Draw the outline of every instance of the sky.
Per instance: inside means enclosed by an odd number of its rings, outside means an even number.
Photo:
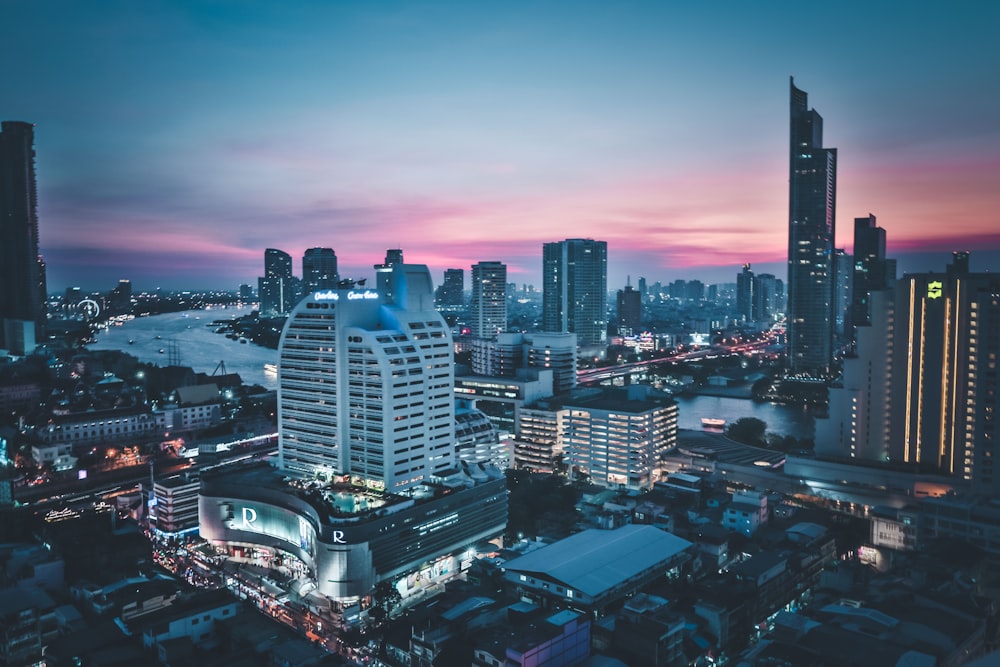
[[[875,214],[902,271],[943,270],[952,250],[972,250],[973,270],[1000,270],[1000,41],[1000,3],[888,2],[603,1],[262,1],[9,0],[0,29],[0,119],[34,122],[40,239],[51,292],[70,286],[106,290],[129,278],[136,290],[234,288],[261,275],[266,247],[290,252],[298,276],[306,247],[334,247],[343,277],[370,278],[388,248],[403,248],[406,262],[427,264],[438,283],[444,270],[496,259],[507,264],[509,282],[540,286],[542,243],[570,238],[594,238],[608,242],[608,288],[639,280],[733,282],[742,263],[784,277],[787,252],[789,76],[824,118],[824,145],[838,148],[837,245],[851,251],[854,218]]]

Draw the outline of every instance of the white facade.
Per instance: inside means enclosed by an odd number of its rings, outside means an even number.
[[[856,356],[844,359],[841,386],[830,388],[828,425],[817,421],[816,436],[816,450],[819,455],[880,461],[889,460],[890,428],[890,405],[892,397],[893,313],[890,291],[871,291],[871,324],[856,327]]]
[[[635,406],[623,404],[613,407],[607,405],[567,406],[565,445],[567,462],[575,473],[585,473],[591,482],[605,486],[649,490],[658,478],[661,458],[676,445],[678,409],[675,404],[652,407],[636,402]]]
[[[303,299],[288,317],[279,347],[279,462],[282,469],[304,477],[348,475],[393,492],[403,491],[454,465],[454,381],[452,339],[446,323],[434,308],[432,283],[426,266],[395,264],[390,279],[391,298],[368,288],[319,291]]]
[[[512,458],[509,441],[501,441],[499,433],[486,414],[471,406],[471,401],[457,401],[455,434],[456,456],[458,460],[473,465],[482,464],[491,465],[503,470],[512,465]]]
[[[515,377],[522,368],[550,369],[553,373],[552,391],[556,394],[572,390],[576,385],[577,361],[577,335],[572,333],[502,333],[489,340],[477,340],[472,343],[472,371],[477,375],[496,377]]]
[[[734,493],[732,503],[725,509],[723,517],[723,527],[728,530],[739,532],[747,536],[753,535],[762,525],[766,524],[768,519],[767,498],[765,494],[754,491],[741,490]]]
[[[507,268],[505,264],[496,261],[478,262],[472,266],[471,328],[473,336],[480,338],[490,337],[507,330],[507,311],[506,294]]]
[[[200,484],[199,476],[183,474],[170,477],[155,482],[153,488],[155,500],[155,528],[167,533],[173,533],[197,527],[199,518],[198,511],[198,500]]]
[[[76,467],[77,458],[72,455],[72,445],[68,443],[60,443],[49,445],[36,445],[31,448],[33,461],[40,466],[47,466],[56,471],[71,470]]]
[[[85,413],[80,415],[63,417],[36,430],[37,435],[43,443],[78,443],[82,444],[136,440],[146,437],[159,437],[163,431],[162,418],[146,412],[138,413],[122,413],[115,410],[101,413]]]

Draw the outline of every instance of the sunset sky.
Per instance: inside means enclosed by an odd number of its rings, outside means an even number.
[[[5,2],[0,35],[0,119],[35,122],[40,232],[52,292],[71,285],[106,290],[128,277],[137,289],[235,287],[262,274],[264,248],[276,246],[292,254],[298,276],[306,247],[333,246],[345,276],[367,278],[388,247],[403,247],[406,261],[428,264],[437,282],[444,269],[492,259],[507,263],[511,282],[540,285],[542,243],[575,236],[608,241],[609,285],[681,278],[732,282],[744,261],[784,278],[787,237],[789,75],[824,118],[826,146],[839,148],[837,244],[851,250],[853,218],[873,213],[887,231],[889,250],[905,271],[942,270],[952,250],[973,250],[973,270],[1000,270],[1000,3],[659,1],[349,2],[205,2],[40,0]]]

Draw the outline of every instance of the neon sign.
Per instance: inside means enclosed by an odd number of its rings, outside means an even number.
[[[355,290],[346,291],[346,299],[350,301],[357,300],[372,300],[376,299],[380,296],[376,290],[365,290],[361,291]],[[313,297],[314,301],[339,301],[342,293],[332,290],[313,292]]]
[[[929,281],[927,289],[927,298],[932,299],[937,299],[942,297],[943,282],[939,281]]]

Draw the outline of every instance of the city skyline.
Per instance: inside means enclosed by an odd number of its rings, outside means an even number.
[[[258,3],[229,8],[191,3],[111,4],[98,9],[59,2],[10,6],[0,57],[21,64],[0,75],[7,96],[0,118],[35,123],[39,202],[39,234],[52,292],[73,285],[108,290],[124,277],[140,288],[229,288],[256,280],[265,247],[281,248],[298,261],[308,247],[334,248],[342,276],[364,278],[386,248],[403,248],[410,260],[428,265],[437,284],[445,268],[464,268],[489,258],[507,263],[510,282],[541,285],[541,244],[564,238],[596,237],[608,242],[609,289],[644,275],[650,282],[683,277],[730,283],[744,262],[784,279],[787,245],[787,75],[793,74],[826,119],[825,143],[839,148],[837,246],[851,250],[850,220],[873,213],[888,233],[887,256],[900,258],[899,272],[937,270],[955,250],[973,250],[974,271],[997,269],[1000,244],[997,221],[1000,135],[994,125],[1000,93],[987,83],[999,62],[990,31],[1000,9],[986,6],[974,12],[919,5],[902,15],[891,5],[841,4],[811,18],[809,39],[827,48],[806,50],[794,36],[806,17],[757,6],[670,7],[641,1],[627,6],[427,3],[278,7]]]

